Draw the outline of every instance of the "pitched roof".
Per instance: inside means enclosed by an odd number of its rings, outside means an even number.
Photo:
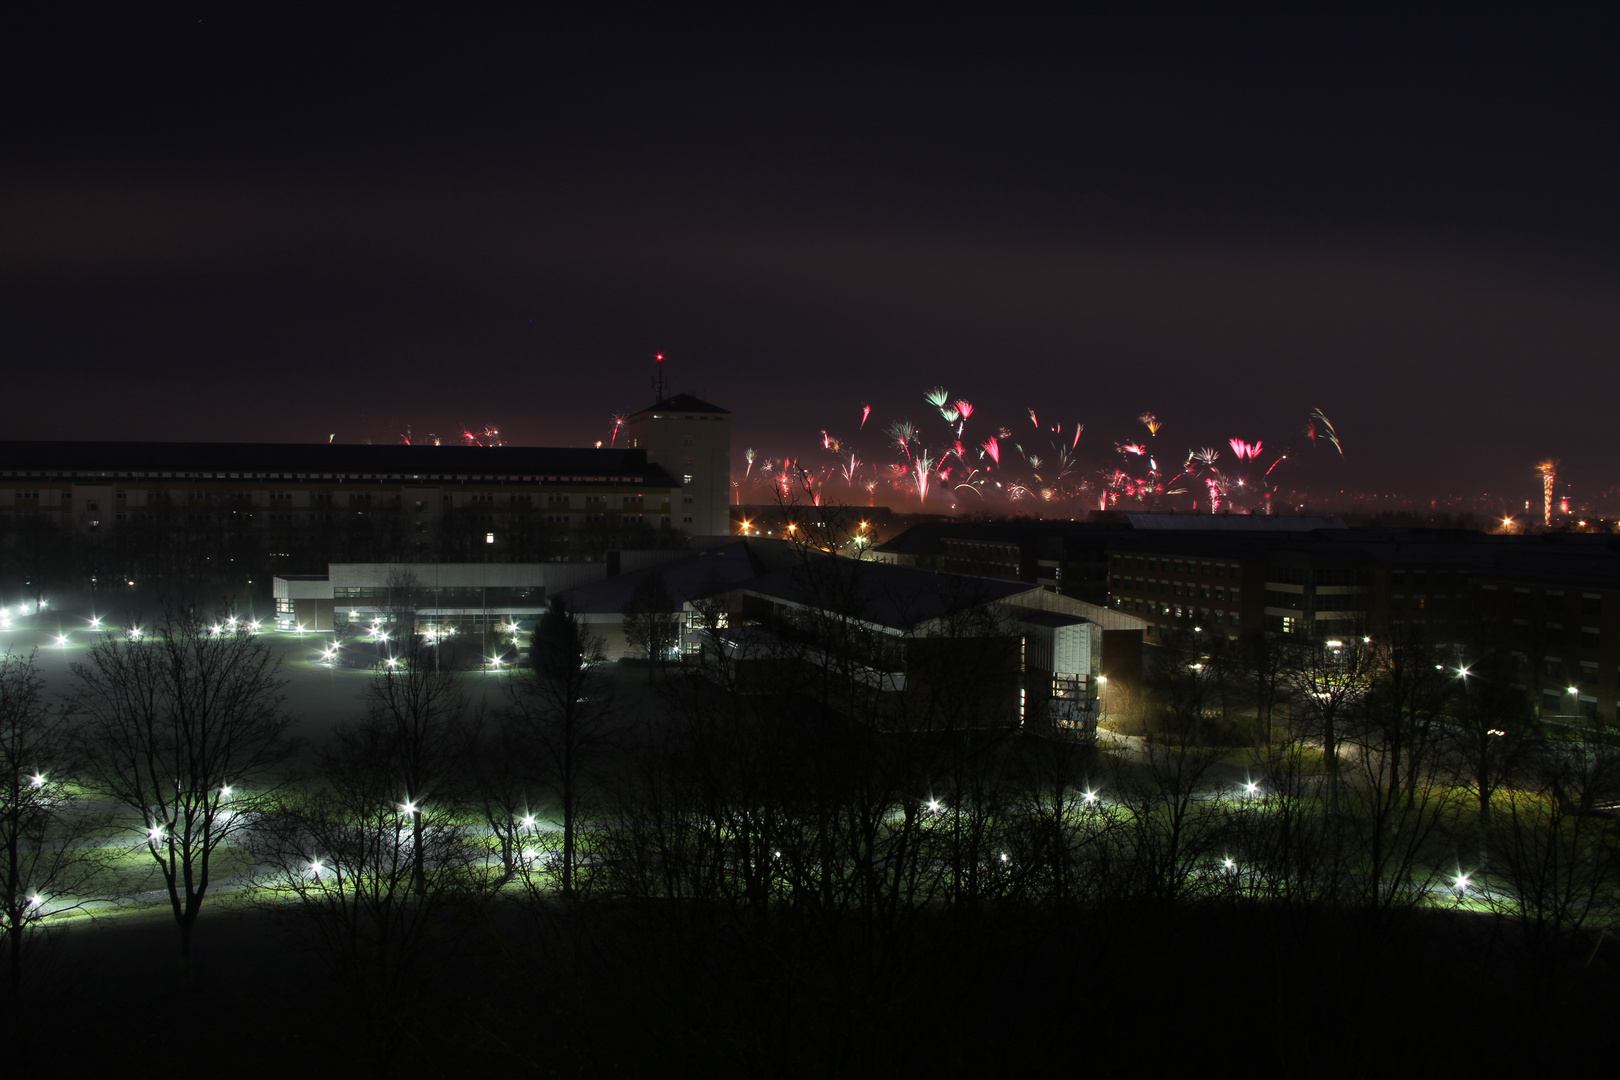
[[[687,412],[698,412],[730,415],[730,411],[703,400],[688,393],[680,393],[660,400],[653,405],[639,411],[634,415],[661,410]]]
[[[653,574],[660,575],[676,610],[681,610],[683,603],[703,599],[748,583],[766,572],[766,567],[757,557],[748,541],[741,539],[670,562],[665,562],[564,591],[572,610],[582,614],[620,614],[641,582]]]
[[[791,570],[775,571],[745,585],[748,593],[831,611],[863,622],[906,631],[937,618],[1030,592],[1031,585],[841,558],[822,558]]]

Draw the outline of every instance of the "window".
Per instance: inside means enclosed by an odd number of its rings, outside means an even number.
[[[1541,710],[1543,714],[1558,714],[1561,709],[1563,695],[1556,691],[1545,690],[1542,694],[1542,706]]]
[[[1549,612],[1563,612],[1565,608],[1565,600],[1563,592],[1557,592],[1549,591],[1545,597],[1545,609]]]
[[[1601,614],[1601,596],[1594,594],[1583,594],[1581,602],[1581,610],[1582,614],[1591,615],[1597,615]]]
[[[1542,672],[1545,677],[1557,679],[1561,676],[1562,668],[1561,659],[1554,657],[1548,657],[1543,659]]]
[[[693,482],[693,474],[683,474],[683,486],[690,486]]]
[[[1581,633],[1581,648],[1595,650],[1600,648],[1601,637],[1599,627],[1583,627]]]

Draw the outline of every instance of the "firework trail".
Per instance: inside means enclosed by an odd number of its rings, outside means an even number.
[[[870,416],[872,409],[871,405],[863,403],[862,410],[862,414],[859,429],[864,429],[864,426]]]
[[[1073,438],[1071,444],[1071,449],[1077,449],[1078,443],[1084,430],[1085,425],[1082,423],[1077,423],[1074,430]]]
[[[1140,444],[1116,444],[1116,450],[1121,453],[1125,453],[1142,456],[1147,454],[1146,447]]]
[[[407,425],[406,431],[400,435],[403,445],[412,445],[411,426]]]
[[[1557,472],[1560,462],[1556,459],[1547,459],[1537,464],[1536,470],[1541,474],[1544,492],[1544,525],[1551,527],[1552,504]]]
[[[1150,412],[1145,412],[1138,417],[1138,421],[1148,428],[1150,436],[1156,436],[1158,431],[1162,425],[1158,418]]]
[[[1264,476],[1269,477],[1272,471],[1288,458],[1288,452],[1286,451],[1278,457],[1267,470]]]
[[[1027,410],[1030,419],[1033,425],[1039,429],[1040,425],[1035,409],[1030,408]]]
[[[981,445],[982,449],[996,464],[1000,464],[1000,449],[997,437],[991,436]]]
[[[942,386],[936,386],[924,392],[924,399],[928,404],[937,409],[943,409],[951,399],[948,390]]]
[[[621,431],[627,419],[622,414],[613,414],[611,418],[612,422],[612,428],[610,433],[609,446],[610,448],[614,446],[618,435]]]
[[[848,485],[853,487],[854,483],[854,477],[859,467],[860,463],[855,453],[851,451],[848,464],[841,467],[841,471]]]
[[[746,463],[745,476],[745,480],[749,477],[756,457],[756,452],[752,447],[745,450],[744,456]]]
[[[1311,426],[1309,434],[1314,444],[1318,432],[1324,434],[1340,454],[1341,458],[1345,455],[1342,445],[1333,425],[1326,415],[1318,408],[1311,413]],[[1316,428],[1318,423],[1321,425],[1320,429]]]
[[[475,433],[468,429],[464,429],[461,436],[466,446],[499,446],[504,445],[498,429],[493,426],[486,426],[481,432]]]
[[[914,459],[913,469],[915,482],[920,505],[925,502],[932,477],[933,462],[927,450],[920,450]]]

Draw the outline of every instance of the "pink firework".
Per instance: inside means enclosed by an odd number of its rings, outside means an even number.
[[[959,400],[954,403],[954,407],[960,419],[963,421],[967,420],[974,412],[974,406],[968,400]]]
[[[1071,444],[1071,449],[1076,449],[1084,429],[1084,424],[1078,423],[1075,426],[1073,438]]]
[[[613,424],[610,436],[609,444],[610,448],[616,443],[616,438],[621,431],[625,422],[625,417],[616,413],[612,418]]]
[[[864,425],[869,418],[872,408],[869,404],[863,404],[862,409],[861,421],[859,425],[860,429],[864,429]]]
[[[1028,414],[1032,423],[1035,427],[1039,428],[1040,426],[1036,412],[1033,408],[1028,409]]]
[[[1120,453],[1127,453],[1141,456],[1147,454],[1146,447],[1140,444],[1123,444],[1116,447]]]
[[[983,451],[995,462],[999,465],[999,444],[996,436],[991,436],[982,445]]]
[[[1235,456],[1240,460],[1246,459],[1253,460],[1257,459],[1261,454],[1263,444],[1260,440],[1249,444],[1240,438],[1232,438],[1228,442]]]

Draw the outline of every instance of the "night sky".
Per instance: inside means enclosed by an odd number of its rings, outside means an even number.
[[[1113,21],[1018,19],[987,5],[840,17],[821,6],[673,10],[652,20],[635,8],[362,18],[210,4],[120,18],[0,16],[4,133],[0,159],[0,437],[388,441],[493,424],[512,442],[579,446],[607,436],[610,415],[648,404],[652,354],[668,354],[672,384],[734,410],[736,450],[812,455],[824,429],[850,439],[865,401],[875,407],[861,447],[879,461],[882,423],[904,416],[943,432],[921,394],[937,383],[978,406],[967,434],[1042,421],[1087,424],[1081,446],[1100,467],[1148,409],[1165,422],[1155,445],[1167,462],[1238,436],[1292,449],[1293,482],[1321,489],[1536,495],[1535,461],[1554,455],[1581,497],[1617,483],[1613,412],[1620,393],[1620,226],[1616,9],[1531,7],[1500,21],[1464,5],[1428,17],[1369,17],[1350,7],[1221,15],[1162,7]],[[1331,415],[1348,451],[1344,460],[1303,434],[1312,407]]]

